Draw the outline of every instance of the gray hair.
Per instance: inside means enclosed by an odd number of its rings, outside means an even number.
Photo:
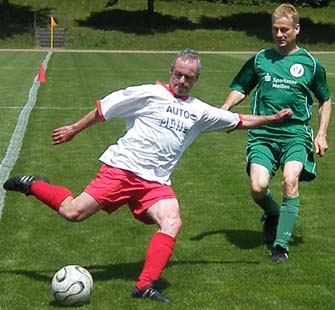
[[[184,61],[192,60],[197,62],[197,77],[200,73],[201,69],[201,62],[197,52],[192,49],[188,48],[183,50],[177,54],[172,62],[171,66],[171,70],[173,70],[175,66],[177,59],[181,58]]]

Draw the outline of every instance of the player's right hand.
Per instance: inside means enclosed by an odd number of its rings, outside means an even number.
[[[53,130],[52,135],[52,144],[55,145],[63,143],[71,140],[75,135],[76,134],[74,130],[72,125],[67,125],[69,126],[64,126]]]

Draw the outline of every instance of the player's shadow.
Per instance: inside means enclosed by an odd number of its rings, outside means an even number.
[[[103,281],[112,281],[116,279],[128,280],[133,282],[131,285],[136,281],[143,266],[143,261],[137,261],[139,262],[120,263],[101,265],[83,265],[92,275],[94,282]],[[50,284],[55,270],[51,269],[37,270],[26,270],[22,269],[2,270],[0,268],[0,278],[2,274],[12,274],[16,276],[23,276],[32,279],[32,280]],[[207,265],[218,264],[222,265],[229,264],[257,264],[260,262],[252,261],[223,261],[195,260],[175,261],[171,260],[167,267],[168,268],[175,266],[184,265],[188,266],[193,264],[197,265],[202,264]],[[159,288],[163,290],[171,286],[169,282],[163,278],[160,278],[156,283]],[[52,308],[71,308],[71,306],[67,307],[59,305],[53,300],[48,303]]]
[[[137,280],[139,274],[143,267],[143,261],[137,261],[135,262],[115,263],[100,265],[96,264],[88,265],[83,265],[92,275],[94,281],[109,281],[115,279],[119,279],[133,281],[133,282]],[[220,230],[216,230],[203,232],[189,239],[192,241],[200,241],[210,236],[220,234],[225,236],[230,243],[243,250],[253,249],[264,245],[262,231],[230,229],[224,229]],[[167,268],[184,265],[188,266],[193,265],[217,265],[244,264],[255,265],[259,264],[259,261],[242,259],[230,260],[208,260],[204,259],[184,260],[175,260],[171,259],[167,266]],[[21,275],[38,281],[51,283],[52,277],[55,272],[55,269],[41,270],[36,270],[14,269],[10,270],[0,269],[0,274],[8,274]],[[302,236],[293,235],[291,241],[291,245],[297,245],[303,242]],[[160,288],[164,289],[169,286],[169,283],[162,278],[159,283]]]
[[[252,249],[264,245],[263,236],[261,231],[244,230],[232,229],[225,229],[221,230],[210,231],[204,232],[194,237],[190,238],[190,240],[195,241],[199,241],[207,237],[212,235],[221,234],[225,235],[228,241],[232,244],[236,246],[241,249]],[[301,236],[293,235],[290,244],[297,245],[303,242]]]
[[[139,274],[143,267],[143,261],[137,261],[139,262],[120,263],[101,265],[81,265],[91,273],[94,281],[108,281],[118,279],[127,280],[135,282],[137,279]],[[32,279],[36,281],[51,283],[52,277],[55,271],[50,269],[46,270],[26,270],[22,269],[4,270],[0,270],[0,274],[8,274],[21,275]],[[215,265],[238,264],[259,264],[259,261],[243,260],[226,261],[222,260],[213,261],[207,260],[176,260],[178,261],[171,260],[168,264],[167,268],[183,265],[189,266],[193,264],[196,265]],[[157,282],[158,288],[164,289],[170,286],[169,282],[162,278]]]

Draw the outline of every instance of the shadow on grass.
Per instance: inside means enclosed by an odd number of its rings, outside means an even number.
[[[229,242],[241,249],[252,249],[264,245],[263,237],[262,232],[258,231],[244,230],[218,230],[214,231],[210,231],[202,233],[196,236],[191,238],[192,241],[199,241],[204,238],[213,235],[218,234],[222,234],[226,236]],[[301,236],[297,236],[293,235],[292,239],[290,244],[297,245],[303,242]]]
[[[205,29],[221,29],[245,32],[248,36],[257,38],[265,41],[272,42],[271,25],[271,15],[263,12],[257,13],[239,13],[231,16],[220,18],[212,18],[204,16],[201,19],[200,25]],[[330,34],[335,32],[335,24],[329,24],[315,23],[309,18],[300,18],[301,31],[298,37],[298,41],[303,44],[306,43],[324,43],[331,44],[335,42],[335,36],[331,35]]]
[[[192,22],[186,17],[177,17],[156,12],[150,15],[145,10],[137,11],[129,11],[118,9],[111,9],[98,12],[93,12],[85,20],[77,20],[78,25],[80,26],[103,30],[115,30],[127,33],[134,33],[138,35],[144,35],[156,33],[163,33],[172,32],[179,29],[186,30],[195,30],[199,29],[210,30],[215,30],[222,29],[232,31],[240,31],[245,32],[248,36],[257,38],[265,41],[272,42],[271,27],[271,15],[265,12],[251,13],[239,13],[224,17],[214,18],[206,16],[201,16],[198,22]],[[316,44],[321,42],[329,44],[335,43],[335,36],[328,35],[335,32],[335,24],[330,24],[314,23],[310,18],[301,18],[302,31],[299,37],[299,43],[312,43]]]
[[[0,4],[0,39],[11,38],[18,34],[31,33],[34,31],[34,21],[37,26],[43,26],[48,25],[49,21],[50,13],[51,9],[47,8],[35,10],[31,7],[26,5],[22,6],[14,4],[9,4],[7,8]]]
[[[179,17],[156,12],[149,14],[147,10],[130,11],[118,9],[113,9],[107,8],[99,12],[93,12],[85,19],[77,20],[78,26],[89,27],[94,29],[107,30],[114,30],[141,35],[172,32],[176,30],[196,30],[200,29],[209,30],[213,30],[222,29],[230,31],[241,31],[246,33],[250,37],[255,37],[268,42],[272,42],[271,31],[271,16],[268,12],[246,13],[237,13],[230,16],[215,18],[202,15],[196,23],[183,16]],[[34,22],[34,17],[37,26],[42,27],[48,26],[50,13],[53,8],[47,8],[36,10],[29,6],[25,5],[9,4],[8,8],[0,4],[0,39],[10,38],[17,34],[28,33],[33,32]],[[302,31],[299,36],[299,41],[301,44],[308,43],[325,43],[330,44],[335,43],[335,36],[329,34],[335,33],[335,24],[330,24],[314,23],[310,18],[301,18]]]
[[[143,267],[143,260],[138,262],[122,263],[103,265],[90,265],[82,266],[90,272],[95,282],[96,281],[109,281],[115,279],[121,279],[133,281],[137,280],[139,274]],[[56,270],[34,270],[15,269],[11,270],[0,270],[0,274],[8,274],[21,275],[38,281],[51,283],[52,277],[49,273],[53,274]],[[171,260],[168,264],[167,268],[174,266],[187,265],[208,265],[243,264],[257,264],[260,262],[252,261],[220,261],[198,260],[190,260],[184,261],[180,260],[176,261]],[[157,280],[157,284],[160,289],[165,289],[171,285],[163,278]]]

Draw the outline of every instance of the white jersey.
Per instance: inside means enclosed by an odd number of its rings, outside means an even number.
[[[201,132],[217,130],[228,131],[233,130],[241,122],[239,114],[230,112],[210,105],[193,97],[181,98],[175,97],[166,84],[157,83],[145,85],[129,87],[125,89],[113,92],[97,102],[97,107],[102,120],[108,120],[112,118],[125,118],[127,131],[124,136],[118,139],[117,143],[109,146],[99,159],[105,164],[130,171],[146,180],[158,182],[162,184],[171,185],[170,176],[182,154],[198,135]]]

